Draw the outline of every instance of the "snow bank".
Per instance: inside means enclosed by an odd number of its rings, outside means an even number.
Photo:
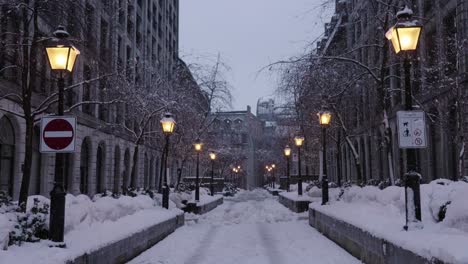
[[[421,185],[421,206],[424,229],[404,231],[402,227],[405,223],[405,206],[404,187],[389,186],[383,190],[373,186],[360,187],[354,186],[346,188],[339,199],[330,199],[330,205],[322,206],[317,203],[312,203],[310,207],[359,227],[378,237],[381,237],[430,259],[432,257],[438,258],[448,263],[468,263],[468,252],[466,248],[468,241],[468,184],[464,182],[454,182],[447,180],[437,180],[427,184]],[[444,205],[446,206],[445,218],[440,222],[439,213]]]
[[[227,202],[226,205],[218,207],[208,214],[200,215],[186,214],[186,219],[188,220],[197,219],[198,223],[214,225],[227,225],[276,223],[294,221],[298,219],[298,217],[305,217],[308,213],[295,214],[278,202],[275,198],[264,189],[256,189],[251,191],[245,191],[243,190],[236,194],[234,198],[225,199],[228,201],[235,201],[236,203]]]
[[[73,196],[67,193],[66,200],[65,223],[65,242],[68,248],[62,249],[49,247],[50,241],[41,241],[37,243],[24,243],[20,246],[10,246],[7,251],[0,250],[0,263],[63,263],[76,257],[141,231],[160,222],[167,220],[183,212],[175,207],[175,203],[171,202],[171,209],[167,210],[157,205],[161,199],[160,194],[153,199],[146,195],[139,195],[135,197],[121,196],[117,199],[109,196],[101,197],[95,196],[93,201],[86,195]],[[14,221],[9,221],[8,214],[0,214],[0,233],[9,231]],[[50,204],[50,200],[41,196],[30,196],[27,204],[32,206],[34,197],[42,203]]]

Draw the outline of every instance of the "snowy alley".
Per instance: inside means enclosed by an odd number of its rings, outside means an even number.
[[[199,215],[186,214],[186,225],[130,262],[134,264],[209,264],[213,263],[220,264],[238,263],[249,264],[279,264],[310,263],[330,263],[348,264],[360,262],[308,225],[307,213],[297,214],[290,211],[277,202],[277,198],[272,196],[264,190],[257,189],[253,191],[243,191],[234,198],[226,198],[224,204],[204,215]]]

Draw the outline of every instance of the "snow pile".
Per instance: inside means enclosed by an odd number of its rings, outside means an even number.
[[[197,219],[199,223],[204,223],[208,224],[219,223],[223,225],[251,224],[262,223],[273,223],[288,222],[297,220],[298,216],[306,216],[307,213],[299,214],[294,213],[282,205],[265,190],[263,189],[256,189],[252,191],[240,191],[234,198],[227,200],[230,206],[224,206],[215,209],[208,214],[199,216],[193,215],[186,215],[188,219]],[[228,201],[234,201],[237,203],[231,203]]]
[[[95,196],[93,201],[88,196],[82,195],[74,196],[67,193],[66,200],[65,223],[65,249],[49,247],[50,241],[45,240],[35,243],[24,243],[20,246],[15,245],[11,246],[5,251],[0,250],[0,263],[45,263],[64,263],[83,254],[90,252],[108,244],[132,235],[156,224],[174,217],[183,212],[175,208],[175,204],[171,202],[172,209],[167,210],[158,205],[158,200],[161,200],[160,194],[156,194],[153,200],[149,195],[123,196],[116,198],[109,196]],[[0,214],[0,233],[11,228],[11,221],[7,220],[8,214]],[[28,199],[37,199],[44,204],[50,204],[49,199],[41,196],[32,196]],[[28,208],[34,203],[28,201]]]
[[[468,233],[468,202],[468,184],[464,182],[454,182],[444,179],[432,181],[431,183],[421,185],[421,206],[424,224],[433,224],[441,222],[445,226],[453,228],[457,228]],[[353,186],[345,189],[341,197],[342,201],[348,203],[357,203],[374,204],[377,206],[382,206],[403,215],[405,214],[405,206],[404,187],[391,186],[381,190],[378,187],[370,186],[361,187]],[[331,202],[340,198],[336,196],[338,189],[330,189]],[[313,189],[309,192],[310,197],[321,196],[317,190]],[[445,214],[441,215],[441,211],[443,207]]]
[[[74,196],[67,193],[66,200],[65,233],[73,229],[78,225],[83,224],[89,226],[96,222],[115,221],[125,216],[134,214],[140,210],[151,209],[156,206],[156,202],[148,196],[144,195],[139,195],[135,197],[125,196],[121,196],[117,199],[109,196],[95,198],[94,203],[87,195],[82,195]]]
[[[468,197],[468,183],[462,182],[453,182],[449,180],[437,180],[427,184],[421,185],[421,208],[423,229],[414,229],[407,232],[402,228],[405,223],[405,204],[404,187],[391,186],[381,190],[373,185],[364,187],[352,186],[344,189],[343,193],[338,198],[330,199],[330,204],[325,206],[315,203],[310,204],[310,207],[361,228],[376,236],[381,237],[423,256],[428,258],[435,257],[448,263],[468,263],[468,253],[465,248],[468,243]],[[314,189],[313,193],[318,192]]]

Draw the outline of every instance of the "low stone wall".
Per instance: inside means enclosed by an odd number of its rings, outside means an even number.
[[[281,192],[283,191],[275,190],[267,189],[267,190],[270,194],[274,196],[278,196],[280,192]]]
[[[402,248],[384,239],[376,237],[366,231],[348,223],[334,218],[324,214],[310,207],[309,212],[309,224],[330,239],[343,248],[355,257],[365,263],[374,264],[396,264],[400,263],[423,264],[429,263],[442,264],[443,262],[437,259],[433,259],[429,260],[410,251]]]
[[[190,203],[192,202],[187,203],[187,205],[184,209],[185,212],[197,214],[204,214],[214,209],[218,206],[222,204],[223,204],[223,197],[219,197],[219,198],[209,203],[204,204],[202,205],[198,205],[195,203]]]
[[[123,239],[110,244],[91,252],[78,257],[71,261],[67,262],[67,264],[110,264],[125,263],[142,253],[144,251],[150,248],[173,232],[178,228],[184,225],[184,214],[183,213],[172,218],[141,231]]]
[[[308,210],[309,208],[309,203],[312,201],[296,201],[288,198],[282,195],[277,196],[279,197],[278,199],[281,204],[288,208],[292,211],[298,213],[304,212]]]

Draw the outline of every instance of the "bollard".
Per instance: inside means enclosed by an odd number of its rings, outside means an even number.
[[[409,172],[405,174],[405,200],[406,220],[406,224],[403,228],[407,231],[410,224],[413,227],[422,228],[421,217],[421,204],[420,187],[421,175],[416,172]]]

